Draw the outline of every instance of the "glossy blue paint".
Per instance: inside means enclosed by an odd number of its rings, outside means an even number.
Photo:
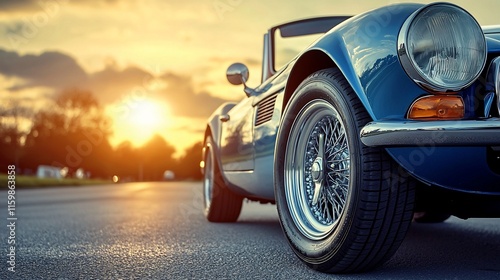
[[[274,201],[273,175],[274,151],[276,136],[276,132],[280,122],[283,99],[283,92],[291,67],[286,67],[255,89],[255,96],[243,99],[239,104],[230,103],[220,106],[209,119],[209,126],[217,147],[218,161],[220,168],[225,171],[222,174],[228,186],[236,192],[247,197]],[[273,116],[270,122],[258,127],[254,127],[255,117],[255,111],[259,103],[271,95],[277,95]],[[220,122],[220,115],[228,115],[230,119],[228,122]]]
[[[215,144],[216,143],[220,143],[221,133],[221,125],[220,116],[223,115],[227,114],[237,103],[231,102],[227,102],[220,105],[209,118],[207,126],[207,131],[204,133],[206,134],[210,133]]]
[[[407,170],[416,177],[427,183],[447,189],[458,190],[464,192],[486,194],[500,194],[500,175],[492,172],[487,163],[486,154],[486,147],[435,147],[431,145],[424,145],[414,148],[391,148],[387,150],[398,162],[401,166]]]
[[[245,99],[232,108],[232,110],[227,113],[228,120],[223,122],[222,125],[220,143],[220,155],[223,171],[248,171],[254,169],[254,160],[253,131],[254,109],[252,106],[253,97]]]
[[[281,120],[281,113],[280,109],[283,101],[283,95],[280,90],[279,92],[262,92],[262,96],[268,96],[276,93],[277,97],[274,106],[272,118],[267,122],[259,126],[253,128],[253,142],[251,148],[248,143],[244,144],[236,145],[236,150],[231,152],[230,155],[223,155],[224,178],[232,189],[241,194],[251,198],[263,199],[267,201],[274,201],[273,177],[274,153],[277,129]],[[253,122],[256,108],[263,99],[259,99],[254,106],[247,106],[253,113],[246,113],[245,116],[252,115]],[[250,157],[252,160],[252,168],[248,169]],[[238,111],[239,107],[235,107],[233,111]],[[253,101],[249,99],[246,104]],[[233,115],[230,110],[229,115]],[[247,153],[252,150],[252,153]]]
[[[313,45],[308,51],[321,51],[328,55],[335,64],[342,72],[349,83],[358,96],[370,115],[375,120],[386,118],[403,118],[411,104],[417,98],[426,93],[408,77],[399,62],[397,54],[397,38],[401,27],[409,15],[422,6],[418,4],[401,4],[382,8],[351,18],[333,29]],[[288,92],[292,90],[287,88]]]
[[[489,54],[490,53],[500,53],[500,34],[486,34],[487,46]]]
[[[281,112],[298,85],[310,73],[303,70],[313,64],[328,67],[335,66],[339,68],[363,104],[373,120],[390,119],[405,119],[409,106],[419,97],[429,94],[410,79],[399,62],[397,51],[397,40],[400,29],[409,16],[424,5],[418,4],[397,4],[368,12],[349,19],[333,29],[313,44],[294,60],[255,89],[255,95],[245,100],[230,111],[225,110],[232,106],[221,108],[212,117],[209,123],[217,143],[224,149],[222,164],[226,181],[237,191],[250,197],[273,200],[273,169],[276,132],[281,120]],[[404,148],[387,148],[388,153],[404,168],[424,182],[445,188],[469,192],[491,194],[500,194],[500,175],[492,172],[487,163],[486,147],[436,147],[423,145],[418,147]],[[254,128],[255,111],[258,103],[272,95],[278,95],[271,121]],[[469,119],[475,117],[474,107],[478,105],[474,97],[478,83],[461,93],[467,105],[466,115]],[[500,52],[500,36],[496,34],[487,34],[487,45],[490,53]],[[232,118],[233,124],[219,123],[218,114],[229,114]],[[329,61],[314,61],[316,57],[325,58]]]
[[[397,57],[397,38],[400,29],[407,17],[422,6],[410,4],[378,9],[366,14],[355,17],[340,25],[311,47],[327,54],[341,70],[373,119],[404,119],[410,105],[419,97],[428,93],[413,82],[406,74]],[[410,171],[416,177],[427,183],[446,188],[479,193],[500,194],[500,176],[492,172],[486,163],[486,148],[417,147],[418,148],[393,148],[387,149],[390,155],[404,168]],[[475,87],[462,93],[467,103],[467,117],[474,117],[474,99]],[[497,35],[489,35],[488,46],[489,51],[497,51],[499,47],[499,42]]]

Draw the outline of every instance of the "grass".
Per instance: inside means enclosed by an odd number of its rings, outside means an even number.
[[[50,178],[39,178],[34,176],[15,175],[15,183],[16,189],[29,188],[51,187],[58,186],[78,186],[89,185],[104,184],[108,184],[113,183],[109,180],[86,179],[66,178],[62,179]],[[0,189],[7,189],[8,185],[8,176],[5,174],[0,174]]]

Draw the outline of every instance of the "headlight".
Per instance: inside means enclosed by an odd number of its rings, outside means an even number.
[[[404,69],[414,81],[425,89],[439,92],[458,91],[472,84],[478,77],[485,66],[487,53],[485,37],[479,24],[469,13],[457,6],[449,4],[439,3],[426,6],[418,10],[407,19],[400,32],[398,40],[399,56]]]

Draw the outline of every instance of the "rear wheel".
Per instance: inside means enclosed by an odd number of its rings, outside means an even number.
[[[212,222],[235,222],[241,212],[243,197],[240,196],[234,193],[226,186],[218,165],[214,148],[215,147],[211,137],[207,136],[205,140],[204,167],[203,189],[204,201],[204,213],[207,219]]]
[[[280,221],[285,234],[295,254],[310,267],[323,272],[357,272],[371,269],[384,262],[394,254],[402,241],[412,220],[414,197],[414,181],[393,162],[383,149],[367,147],[360,142],[359,131],[370,119],[365,109],[338,69],[329,69],[316,72],[307,78],[298,88],[284,110],[283,121],[277,136],[275,171],[275,194]]]

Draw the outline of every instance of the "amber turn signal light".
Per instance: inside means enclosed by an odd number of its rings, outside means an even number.
[[[423,120],[421,119],[432,120],[455,119],[462,119],[464,116],[464,102],[462,97],[454,95],[431,95],[422,97],[415,101],[410,108],[408,115],[408,119],[416,119]]]

